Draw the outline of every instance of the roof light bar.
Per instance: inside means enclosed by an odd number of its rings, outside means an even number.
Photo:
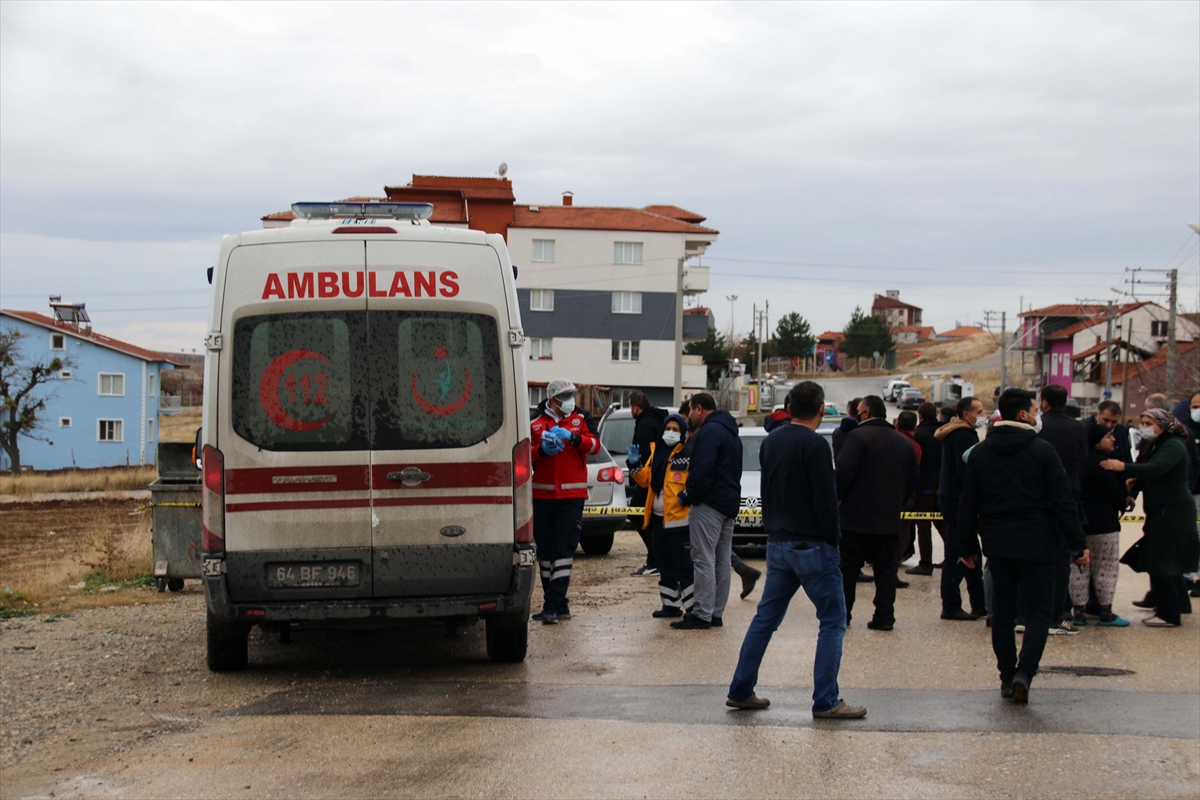
[[[430,218],[434,209],[433,205],[428,203],[333,202],[298,202],[291,205],[292,212],[299,219],[347,219],[386,218],[402,220],[425,220]]]

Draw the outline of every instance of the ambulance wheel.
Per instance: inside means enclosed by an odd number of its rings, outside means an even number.
[[[166,580],[166,588],[171,592],[179,592],[183,590],[184,586],[184,579],[180,578],[171,578]]]
[[[521,614],[486,617],[486,642],[488,658],[495,663],[519,663],[524,661],[527,652],[528,630],[527,623]]]
[[[236,671],[244,670],[248,664],[248,638],[251,626],[239,623],[233,623],[218,619],[209,613],[207,617],[207,667],[213,672]]]
[[[585,537],[580,539],[580,545],[585,554],[596,556],[600,556],[608,554],[612,548],[614,543],[615,533],[610,533]]]

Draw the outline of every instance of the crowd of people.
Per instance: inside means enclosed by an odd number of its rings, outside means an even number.
[[[854,399],[833,438],[834,460],[817,429],[825,417],[824,390],[809,380],[791,389],[783,415],[773,414],[760,451],[762,520],[767,539],[765,586],[728,691],[727,706],[751,710],[770,706],[754,692],[763,655],[796,592],[803,587],[819,618],[812,711],[816,718],[855,719],[867,712],[842,700],[837,683],[844,632],[852,622],[858,583],[874,583],[873,610],[867,629],[893,631],[900,564],[916,555],[908,575],[929,576],[940,568],[941,619],[951,621],[988,620],[1003,697],[1025,704],[1049,635],[1075,635],[1083,625],[1129,626],[1112,608],[1120,562],[1150,576],[1149,592],[1133,605],[1151,612],[1143,624],[1158,628],[1178,627],[1197,595],[1200,563],[1200,391],[1170,410],[1165,396],[1152,395],[1134,430],[1123,425],[1119,405],[1106,401],[1083,423],[1067,413],[1067,392],[1049,385],[1038,394],[1011,388],[999,395],[992,414],[973,396],[941,411],[927,403],[888,422],[885,403],[877,395]],[[650,554],[639,574],[658,574],[660,606],[651,613],[679,631],[721,628],[733,571],[741,575],[744,598],[762,575],[732,553],[732,535],[741,500],[742,449],[737,423],[708,393],[695,394],[676,414],[654,408],[637,392],[630,401],[638,425],[626,459],[643,513],[638,526]],[[567,592],[587,492],[586,455],[599,451],[600,442],[574,407],[575,386],[559,379],[548,386],[548,401],[534,422],[534,529],[545,601],[535,619],[549,625],[570,617]],[[1122,555],[1119,548],[1120,517],[1141,495],[1146,517],[1142,538]],[[942,538],[944,558],[934,564],[932,530]],[[904,511],[924,512],[924,519],[904,520]]]

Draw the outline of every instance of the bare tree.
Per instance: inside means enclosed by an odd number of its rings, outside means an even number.
[[[63,369],[76,367],[74,357],[55,357],[47,363],[43,360],[27,361],[22,354],[21,341],[29,336],[11,328],[0,331],[0,397],[4,406],[0,410],[0,444],[9,457],[13,474],[19,474],[21,468],[20,455],[20,437],[50,442],[40,431],[47,402],[55,395],[54,390],[39,392],[38,387],[60,380],[58,373]]]

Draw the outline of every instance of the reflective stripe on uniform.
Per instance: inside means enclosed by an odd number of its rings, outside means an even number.
[[[569,578],[572,572],[571,568],[567,568],[556,570],[548,577],[551,581],[563,578]]]
[[[565,483],[561,485],[561,490],[583,489],[587,489],[589,485],[585,482],[580,483]],[[535,484],[534,488],[547,488],[553,491],[554,487],[539,487]]]
[[[556,487],[551,484],[539,484],[535,483],[531,485],[533,490],[554,491]]]
[[[545,562],[550,566],[556,567],[569,566],[573,566],[573,560],[572,556],[567,558],[561,559],[552,562]]]

